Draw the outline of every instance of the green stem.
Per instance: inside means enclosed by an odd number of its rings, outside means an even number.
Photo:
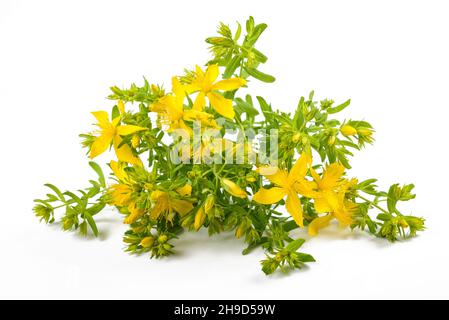
[[[390,213],[372,201],[358,194],[356,194],[356,198],[357,197],[367,202],[374,207],[382,211],[383,213],[390,214]]]

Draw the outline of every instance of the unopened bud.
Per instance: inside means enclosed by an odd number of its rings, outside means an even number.
[[[293,135],[292,140],[293,143],[298,143],[300,141],[301,135],[300,133],[297,133]]]
[[[197,232],[200,229],[204,222],[206,217],[203,207],[200,207],[197,212],[195,216],[194,224],[194,228]]]
[[[357,128],[357,133],[362,136],[371,136],[373,132],[371,129],[367,128],[359,128],[358,130]]]
[[[351,136],[357,134],[357,130],[353,127],[349,125],[345,125],[340,128],[341,133],[345,136]]]
[[[141,240],[140,245],[144,247],[144,248],[148,248],[152,246],[154,242],[154,238],[152,237],[146,237]]]
[[[205,201],[204,206],[204,210],[207,215],[209,212],[213,207],[215,203],[215,196],[211,194],[209,195],[208,195]]]
[[[133,148],[137,148],[140,144],[140,139],[138,135],[136,134],[132,136],[131,143],[133,147]]]

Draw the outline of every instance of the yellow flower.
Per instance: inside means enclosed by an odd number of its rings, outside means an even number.
[[[286,204],[286,208],[298,226],[303,227],[303,212],[301,203],[298,194],[306,195],[312,195],[315,184],[304,179],[312,162],[311,156],[304,152],[302,154],[289,172],[278,168],[264,168],[264,170],[259,170],[259,172],[272,182],[275,186],[269,189],[262,188],[253,196],[253,200],[262,204],[271,204],[279,202],[287,195]]]
[[[119,125],[121,116],[118,116],[110,122],[108,118],[108,113],[104,111],[91,112],[97,120],[97,124],[100,129],[99,131],[100,135],[96,137],[91,147],[90,154],[90,158],[93,158],[101,154],[109,148],[112,142],[113,143],[116,154],[119,160],[136,165],[141,165],[141,160],[133,154],[131,147],[127,144],[119,145],[123,142],[121,136],[125,136],[139,131],[146,130],[146,128],[132,125]]]
[[[150,217],[153,219],[158,219],[163,214],[168,221],[172,221],[176,213],[179,213],[182,217],[193,209],[193,205],[190,201],[176,198],[175,196],[163,191],[156,190],[151,193],[151,200],[153,201],[154,205],[150,212]],[[180,192],[185,191],[184,189]]]
[[[142,208],[138,208],[136,203],[135,201],[131,201],[131,202],[128,206],[129,215],[125,218],[124,223],[127,224],[131,224],[138,220],[145,212],[146,211]]]
[[[115,184],[110,186],[109,191],[109,193],[111,197],[111,204],[122,207],[122,206],[126,206],[130,203],[133,190],[134,189],[130,186],[126,184],[120,184]]]
[[[111,170],[112,170],[115,177],[121,181],[125,181],[129,180],[129,178],[127,173],[125,170],[125,166],[123,162],[119,162],[112,160],[110,163]]]
[[[194,79],[189,86],[189,92],[199,92],[194,102],[193,109],[196,110],[202,111],[206,103],[205,99],[206,95],[212,107],[220,114],[225,117],[232,119],[234,118],[235,114],[232,104],[232,100],[224,98],[218,91],[230,91],[238,89],[246,84],[246,80],[236,77],[237,78],[226,79],[216,82],[215,82],[219,74],[219,66],[214,64],[208,66],[205,72],[197,65]]]
[[[352,222],[352,216],[356,208],[356,204],[346,200],[345,197],[348,190],[357,183],[357,179],[348,180],[342,178],[345,169],[343,165],[339,163],[333,163],[325,169],[320,177],[312,167],[310,170],[311,174],[315,182],[317,187],[313,195],[305,195],[314,199],[314,205],[316,213],[328,213],[328,215],[314,219],[309,226],[309,235],[316,235],[319,229],[326,227],[332,219],[336,218],[342,226],[349,226]]]
[[[126,207],[128,211],[128,214],[124,221],[125,224],[132,224],[146,212],[143,208],[138,208],[135,200],[133,196],[134,190],[132,186],[133,182],[130,178],[125,170],[124,163],[119,163],[115,161],[111,161],[110,166],[116,178],[119,179],[120,183],[111,185],[109,188],[110,202],[112,204],[119,207]]]
[[[222,179],[222,185],[225,190],[232,195],[236,197],[242,198],[246,198],[248,194],[235,183],[230,180],[225,178],[226,179]]]
[[[169,124],[169,131],[172,131],[176,129],[182,129],[187,131],[191,136],[192,132],[192,129],[186,125],[185,121],[200,121],[203,126],[218,128],[218,127],[212,115],[198,110],[184,110],[184,99],[186,95],[187,87],[182,85],[176,77],[172,77],[172,90],[173,94],[167,95],[164,96],[150,106],[150,110],[159,114],[162,120],[163,124]]]

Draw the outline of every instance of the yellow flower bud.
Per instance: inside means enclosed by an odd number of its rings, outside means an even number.
[[[144,248],[148,248],[152,246],[154,242],[154,238],[152,237],[146,237],[141,240],[140,245],[144,247]]]
[[[398,220],[400,226],[405,229],[409,227],[409,226],[406,220],[402,218],[400,220],[399,218],[399,222]]]
[[[301,135],[300,133],[297,133],[293,135],[292,140],[293,143],[298,143],[300,141]]]
[[[121,100],[119,100],[117,104],[117,106],[121,115],[123,115],[125,112],[125,106],[123,101]]]
[[[358,134],[362,136],[371,136],[373,132],[372,129],[368,128],[359,128],[361,129],[357,129]]]
[[[139,136],[135,134],[136,135],[133,135],[131,139],[131,143],[133,147],[133,148],[137,148],[140,144],[140,140]]]
[[[241,238],[244,234],[246,230],[245,226],[241,225],[236,229],[236,230],[235,234],[236,238]]]
[[[168,238],[166,235],[161,235],[158,237],[158,241],[159,243],[163,243],[165,242],[169,239]]]
[[[257,179],[253,176],[247,176],[246,179],[246,181],[252,183],[256,181]]]
[[[209,212],[213,207],[215,203],[215,199],[214,195],[210,194],[206,199],[204,205],[204,210],[207,215]]]
[[[195,215],[194,225],[194,229],[197,231],[200,229],[204,222],[206,217],[206,215],[204,211],[203,207],[200,207]]]
[[[281,262],[283,258],[283,254],[279,252],[275,255],[275,259],[277,262]]]
[[[247,193],[243,190],[235,183],[228,179],[223,179],[222,181],[222,185],[225,190],[232,195],[236,197],[242,198],[246,198],[247,197]]]
[[[144,189],[147,190],[151,191],[151,189],[152,191],[154,187],[153,184],[149,183],[145,183],[144,185]]]
[[[330,136],[328,140],[328,144],[331,146],[335,144],[336,138],[333,134],[332,136]]]
[[[353,127],[349,125],[345,125],[340,128],[341,133],[345,136],[351,136],[357,134],[357,130]]]

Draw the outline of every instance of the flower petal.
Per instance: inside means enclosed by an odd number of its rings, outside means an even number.
[[[295,183],[297,181],[301,180],[305,177],[310,166],[312,162],[312,159],[310,155],[305,152],[303,152],[299,158],[293,166],[288,176],[289,182],[291,184]]]
[[[325,199],[322,197],[316,197],[318,198],[314,198],[314,207],[316,212],[319,213],[327,213],[332,212],[332,209]]]
[[[120,146],[122,139],[117,134],[114,139],[114,147],[117,157],[120,161],[127,162],[134,165],[138,166],[142,166],[142,162],[141,162],[140,158],[139,158],[133,154],[132,150],[128,144],[124,144]]]
[[[333,163],[326,167],[326,168],[323,174],[322,179],[320,183],[320,188],[323,189],[331,189],[336,187],[337,183],[340,179],[343,174],[345,169],[343,165],[339,163]]]
[[[230,119],[234,119],[235,113],[232,104],[232,100],[227,99],[225,98],[220,94],[216,92],[209,92],[207,95],[212,106],[219,114]]]
[[[212,86],[210,90],[217,90],[230,91],[235,90],[245,85],[246,84],[246,80],[241,78],[235,78],[227,79],[219,81]]]
[[[315,236],[317,235],[319,230],[328,226],[330,222],[334,217],[330,214],[325,216],[315,218],[308,226],[308,232],[310,236]]]
[[[125,125],[121,126],[118,126],[117,129],[117,134],[122,135],[122,136],[132,134],[136,132],[146,130],[146,128],[138,126],[132,125]]]
[[[225,190],[232,195],[236,197],[242,198],[246,198],[247,197],[247,193],[235,183],[232,181],[228,179],[222,179],[222,185]]]
[[[352,224],[353,219],[352,218],[352,212],[353,214],[354,210],[349,210],[344,206],[342,206],[342,207],[334,211],[333,214],[338,221],[341,226],[347,226],[351,224]]]
[[[295,192],[292,191],[291,190],[287,196],[286,205],[287,212],[288,211],[293,218],[296,223],[299,227],[304,227],[303,222],[303,211],[302,206],[300,200],[298,196]]]
[[[188,184],[184,185],[184,186],[177,189],[176,188],[176,192],[183,196],[187,196],[191,195],[192,187],[192,185]]]
[[[259,191],[254,194],[253,199],[255,201],[262,204],[271,204],[276,203],[283,199],[287,193],[285,189],[283,188],[278,187],[274,187],[269,189],[264,188],[260,188]]]
[[[315,198],[319,196],[319,192],[315,191],[317,189],[317,185],[315,181],[309,181],[304,179],[299,181],[298,181],[294,184],[294,188],[297,193],[309,198]]]
[[[206,72],[204,76],[204,82],[210,85],[212,85],[215,81],[217,78],[219,74],[219,69],[218,65],[214,64],[208,66]]]
[[[107,112],[105,111],[96,111],[90,113],[97,119],[99,127],[101,128],[105,128],[110,127],[111,123],[109,121],[109,116]]]
[[[110,166],[112,170],[115,177],[122,181],[123,181],[127,180],[128,176],[122,164],[116,161],[112,160],[110,163]]]
[[[199,92],[196,98],[192,107],[193,111],[194,110],[202,111],[204,108],[206,103],[205,98],[205,93],[203,92]]]
[[[264,176],[271,182],[281,187],[286,188],[288,187],[288,173],[284,170],[280,169],[276,167],[261,167],[257,169],[257,170],[260,174]]]
[[[91,147],[90,154],[90,158],[92,159],[101,154],[108,149],[112,141],[113,137],[110,133],[106,132],[103,132],[100,136],[96,137]]]
[[[169,202],[172,208],[182,216],[183,216],[190,212],[193,208],[193,207],[192,203],[186,200],[174,199],[170,199]]]
[[[131,224],[138,220],[145,212],[144,209],[138,208],[137,207],[135,202],[132,202],[128,207],[129,212],[130,214],[125,218],[124,223],[127,224]]]

